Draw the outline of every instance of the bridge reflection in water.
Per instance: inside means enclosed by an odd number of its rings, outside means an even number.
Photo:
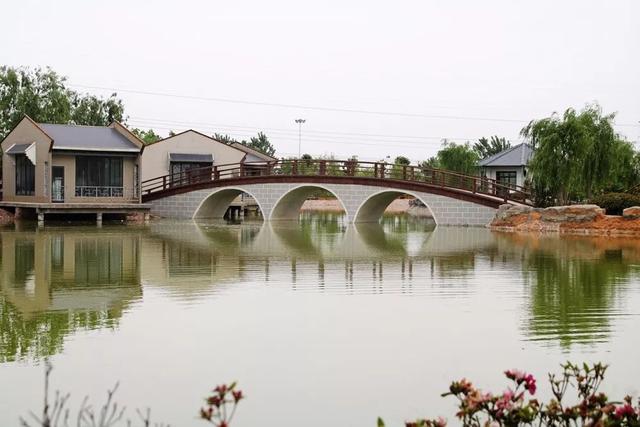
[[[260,285],[286,291],[357,295],[389,294],[468,301],[481,295],[492,295],[491,307],[477,307],[478,313],[505,304],[517,311],[523,339],[568,348],[576,344],[591,344],[608,340],[615,331],[615,323],[629,313],[624,303],[630,287],[637,282],[640,245],[638,241],[576,237],[561,238],[494,234],[485,229],[438,227],[393,216],[378,224],[345,225],[338,215],[304,217],[300,224],[246,223],[242,225],[184,222],[156,222],[148,228],[74,228],[21,231],[1,231],[0,338],[0,361],[41,357],[61,351],[66,336],[82,329],[117,328],[124,312],[133,311],[146,298],[163,298],[189,305]]]

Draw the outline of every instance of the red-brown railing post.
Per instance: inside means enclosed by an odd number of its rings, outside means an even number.
[[[378,163],[376,163],[378,162],[374,163],[374,177],[377,178],[378,178]]]
[[[473,189],[472,190],[474,194],[476,193],[477,189],[477,179],[475,178],[473,178],[472,185],[473,185]]]
[[[325,175],[326,173],[326,162],[325,160],[321,160],[320,163],[319,171],[319,175]]]
[[[167,177],[166,175],[162,177],[163,185],[163,190],[166,190],[167,186]]]
[[[406,180],[407,176],[407,169],[406,165],[403,165],[402,168],[403,168],[402,170],[402,174],[403,180],[407,181]]]
[[[380,173],[380,178],[384,179],[385,177],[385,168],[386,164],[384,163],[381,164]]]
[[[214,180],[218,180],[220,178],[220,174],[217,166],[214,166],[213,168],[213,172]]]
[[[411,166],[411,181],[415,181],[415,167],[413,166]]]
[[[239,172],[239,176],[242,177],[244,176],[244,164],[242,163],[240,163]]]
[[[297,160],[293,160],[292,167],[292,175],[297,175],[298,173],[298,164]]]

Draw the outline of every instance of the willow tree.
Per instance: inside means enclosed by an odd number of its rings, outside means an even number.
[[[595,190],[603,189],[607,184],[616,149],[616,136],[612,126],[613,114],[603,115],[600,106],[596,104],[585,107],[580,113],[571,108],[567,109],[561,117],[557,112],[550,117],[530,122],[520,133],[529,140],[535,150],[535,154],[528,167],[534,190],[539,198],[548,196],[561,204],[566,204],[573,199],[590,198]]]

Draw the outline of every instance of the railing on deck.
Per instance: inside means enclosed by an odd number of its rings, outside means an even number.
[[[126,199],[133,199],[137,198],[137,190],[133,188],[129,188],[120,186],[75,186],[75,197],[94,198],[103,198]]]
[[[328,177],[355,177],[425,184],[431,186],[461,190],[475,194],[487,195],[508,201],[514,201],[525,204],[530,202],[529,190],[521,186],[505,184],[483,177],[467,175],[449,171],[408,165],[399,165],[376,162],[364,162],[353,160],[319,160],[287,159],[272,162],[238,163],[193,169],[184,172],[162,176],[143,181],[141,185],[143,197],[156,193],[176,188],[192,186],[209,182],[229,179],[265,176],[305,176]]]

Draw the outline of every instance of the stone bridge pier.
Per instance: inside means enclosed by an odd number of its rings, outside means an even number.
[[[344,208],[347,222],[377,222],[388,205],[401,194],[409,194],[421,200],[430,210],[436,223],[442,225],[484,226],[492,220],[496,211],[494,207],[452,197],[420,191],[409,191],[367,185],[349,184],[259,183],[252,184],[204,189],[169,196],[151,201],[151,213],[163,217],[189,219],[213,219],[222,218],[232,200],[243,192],[250,194],[258,204],[265,220],[273,221],[298,219],[301,206],[312,193],[320,188],[328,191],[335,195]]]

